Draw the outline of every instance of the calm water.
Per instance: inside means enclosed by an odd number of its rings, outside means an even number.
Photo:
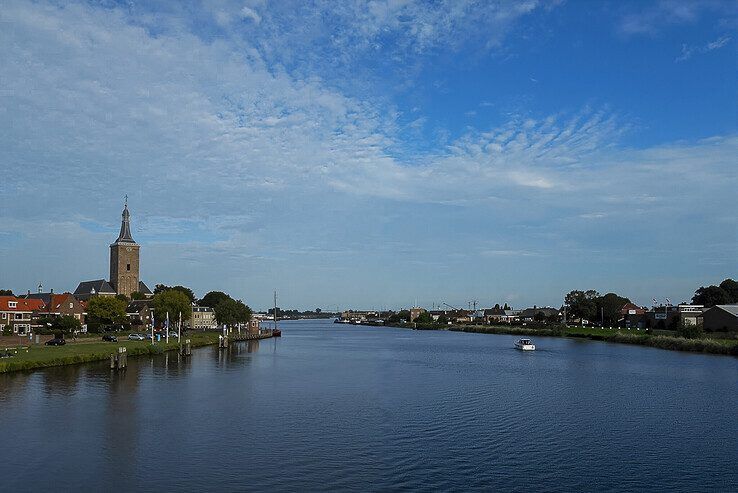
[[[213,348],[197,349],[189,361],[180,363],[176,355],[131,360],[127,374],[111,374],[104,364],[51,369],[27,374],[0,375],[0,490],[8,491],[253,490],[405,490],[634,491],[738,491],[738,359],[664,351],[641,347],[549,338],[536,338],[540,350],[530,355],[511,349],[515,337],[346,326],[319,321],[285,322],[282,339],[242,344],[225,353]]]

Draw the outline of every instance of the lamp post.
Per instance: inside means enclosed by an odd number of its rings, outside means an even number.
[[[154,331],[155,323],[154,310],[152,307],[151,312],[151,339],[152,345],[154,342]]]

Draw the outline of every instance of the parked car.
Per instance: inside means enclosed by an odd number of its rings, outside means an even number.
[[[136,333],[132,333],[128,335],[128,340],[137,341],[141,341],[145,340],[145,337],[141,334]]]
[[[118,341],[116,336],[110,334],[106,334],[102,336],[102,340],[104,341],[111,342],[116,342]]]
[[[55,338],[50,340],[45,343],[46,346],[62,346],[66,344],[65,340],[62,338]]]
[[[174,331],[170,331],[169,334],[170,339],[172,337],[178,338],[179,337],[178,332]]]

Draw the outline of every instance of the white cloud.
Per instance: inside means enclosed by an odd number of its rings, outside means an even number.
[[[619,31],[626,36],[632,36],[643,35],[654,36],[667,27],[684,25],[696,22],[707,12],[717,13],[724,19],[736,18],[736,1],[704,0],[662,0],[645,5],[640,1],[632,5],[636,8],[621,17],[618,26]]]
[[[408,161],[391,150],[404,147],[395,109],[381,100],[349,96],[313,74],[291,71],[269,61],[269,46],[226,37],[195,36],[183,23],[166,21],[160,29],[116,9],[106,10],[75,3],[59,7],[45,3],[7,2],[0,14],[0,42],[0,71],[4,85],[0,100],[0,147],[3,151],[0,222],[23,217],[24,228],[13,227],[11,236],[24,247],[14,248],[4,234],[0,246],[16,257],[32,246],[41,230],[51,246],[58,238],[73,257],[75,245],[65,236],[80,229],[49,221],[49,215],[96,222],[115,232],[122,195],[129,193],[136,226],[149,245],[149,280],[187,282],[165,276],[185,275],[180,263],[185,261],[199,280],[229,279],[232,288],[271,280],[288,263],[291,254],[314,259],[304,278],[333,262],[336,250],[355,252],[365,266],[378,251],[386,255],[373,269],[379,273],[392,259],[440,262],[439,250],[392,249],[393,241],[410,234],[404,230],[417,224],[416,237],[439,231],[428,243],[466,233],[473,243],[478,232],[512,235],[511,243],[487,250],[486,257],[508,257],[514,252],[536,253],[529,258],[555,256],[555,249],[574,249],[598,231],[628,229],[624,218],[667,225],[688,213],[707,233],[715,212],[731,201],[738,184],[735,156],[738,152],[738,137],[731,136],[638,149],[623,148],[618,141],[629,125],[607,109],[520,119],[489,129],[471,130],[442,148],[430,149]],[[431,50],[456,33],[470,14],[465,4],[446,3],[438,14],[417,3],[379,3],[363,39],[375,41],[388,33],[404,38],[404,50]],[[525,14],[536,3],[489,7],[488,17],[503,23]],[[235,10],[218,3],[221,25],[233,26],[244,5]],[[277,25],[263,6],[248,3],[267,31]],[[2,268],[4,279],[43,274],[23,272],[6,263]],[[107,235],[80,233],[81,241],[105,243]],[[428,123],[420,115],[406,128],[419,130]],[[311,37],[315,19],[308,19],[300,36]],[[335,41],[338,48],[353,34],[341,33]],[[425,212],[448,211],[431,222]],[[444,245],[443,255],[465,247]],[[44,261],[23,263],[40,270]],[[432,26],[432,30],[413,30],[412,26]],[[104,252],[99,276],[105,276]],[[726,258],[710,251],[710,258]],[[89,264],[81,272],[95,271]]]
[[[253,9],[245,5],[241,10],[241,15],[242,19],[249,19],[258,24],[261,22],[261,16]]]
[[[732,38],[729,36],[723,36],[702,46],[689,46],[683,43],[681,54],[674,60],[677,62],[685,61],[691,58],[695,53],[704,54],[721,48],[727,45]]]

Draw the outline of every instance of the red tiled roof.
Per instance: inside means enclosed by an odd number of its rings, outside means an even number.
[[[62,294],[54,294],[51,299],[49,310],[58,310],[64,302],[65,304],[71,295],[72,294],[67,292]]]
[[[44,308],[44,304],[42,300],[38,299],[29,299],[19,298],[12,296],[0,296],[0,311],[30,312]],[[8,304],[14,300],[16,303],[16,308],[11,308]]]

